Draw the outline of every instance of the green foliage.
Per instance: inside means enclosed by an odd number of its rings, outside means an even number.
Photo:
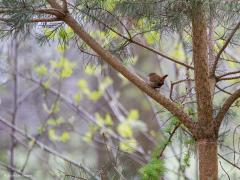
[[[150,45],[159,44],[160,42],[160,34],[159,33],[155,31],[150,31],[152,32],[145,33],[144,36],[146,40],[146,42]]]
[[[130,139],[125,139],[120,141],[120,149],[125,152],[132,153],[136,150],[137,146],[137,142],[136,139],[132,138],[128,138]]]
[[[62,57],[58,60],[51,60],[50,63],[51,67],[53,71],[53,74],[55,77],[64,78],[62,79],[70,77],[72,75],[74,67],[75,67],[75,63],[73,63],[69,60],[63,57]]]
[[[113,124],[112,118],[111,117],[109,113],[107,113],[105,114],[105,118],[102,117],[99,113],[95,113],[96,121],[99,127],[100,126],[101,127],[106,125],[107,126],[112,126]]]
[[[188,150],[184,155],[183,162],[185,167],[189,167],[190,165],[190,156],[191,158],[190,153]]]
[[[52,126],[56,126],[61,124],[64,123],[64,118],[62,117],[58,117],[60,118],[54,119],[52,118],[48,119],[47,124]]]
[[[108,133],[111,134],[111,129],[107,128],[110,127],[114,124],[113,123],[112,119],[109,113],[107,113],[106,112],[105,117],[101,116],[99,113],[95,113],[96,123],[97,124],[89,123],[88,126],[88,130],[85,134],[83,138],[84,141],[87,142],[91,142],[94,135],[98,130],[101,130],[101,128],[105,127]]]
[[[42,78],[45,74],[46,76],[48,69],[47,71],[47,67],[43,64],[42,65],[36,66],[34,68],[35,72],[37,73],[40,78]]]
[[[128,114],[128,115],[127,119],[130,120],[138,120],[139,118],[139,111],[136,109],[131,109]]]
[[[139,170],[141,177],[142,180],[157,180],[164,174],[165,170],[164,162],[161,160],[157,159],[153,158],[155,159],[152,159],[149,163],[144,166]]]
[[[117,131],[121,136],[126,138],[131,137],[133,136],[133,132],[132,128],[128,122],[124,122],[120,123],[117,127]]]
[[[169,115],[173,117],[170,118],[170,122],[164,129],[164,131],[167,133],[171,133],[172,130],[179,122],[178,118],[175,116]]]
[[[50,140],[54,141],[65,142],[69,140],[70,139],[70,135],[69,132],[65,131],[59,135],[57,135],[55,129],[51,128],[52,129],[48,129],[48,136]]]
[[[88,83],[85,79],[81,79],[77,82],[77,86],[81,91],[84,95],[87,95],[88,99],[95,102],[99,100],[102,96],[105,91],[112,83],[112,79],[110,77],[106,77],[101,81],[101,85],[100,83],[98,90],[90,90],[89,86],[88,88]],[[74,96],[76,100],[80,100],[80,96],[79,92]],[[92,74],[93,73],[90,69],[87,70],[88,74]],[[76,102],[80,103],[77,101],[76,101]]]
[[[151,156],[151,160],[145,165],[139,169],[139,172],[141,176],[141,179],[146,180],[157,180],[165,173],[166,169],[164,163],[164,161],[160,159],[159,158],[160,153],[164,147],[165,147],[167,142],[161,140],[158,144],[154,149],[152,152]]]

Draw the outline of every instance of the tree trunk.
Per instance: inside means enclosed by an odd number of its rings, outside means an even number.
[[[217,180],[218,176],[218,172],[217,149],[217,141],[199,140],[197,143],[198,149],[199,167],[199,179],[202,180]]]
[[[213,117],[212,96],[210,82],[208,60],[208,51],[207,24],[205,16],[205,9],[203,3],[200,1],[198,1],[193,8],[192,27],[193,53],[194,68],[195,86],[197,102],[198,116],[198,120],[197,133],[195,136],[197,143],[199,163],[199,180],[217,180],[218,176],[217,148],[217,136],[214,123]]]

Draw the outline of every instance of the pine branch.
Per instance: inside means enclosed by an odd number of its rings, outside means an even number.
[[[61,21],[59,18],[55,17],[51,18],[39,18],[31,19],[27,22],[31,23],[44,22],[52,22]],[[9,23],[13,22],[13,20],[9,18],[4,18],[0,17],[0,21],[7,22],[5,23]]]
[[[185,63],[181,62],[180,61],[168,56],[168,55],[165,54],[154,49],[139,42],[134,40],[132,36],[131,38],[129,31],[125,28],[125,25],[124,28],[126,31],[129,37],[126,36],[120,33],[105,23],[99,19],[96,18],[88,14],[85,15],[92,17],[90,18],[93,18],[110,30],[122,38],[128,41],[129,42],[137,45],[152,52],[165,58],[168,60],[169,60],[177,64],[184,66],[189,69],[193,69],[195,68]],[[121,22],[120,20],[119,22]]]

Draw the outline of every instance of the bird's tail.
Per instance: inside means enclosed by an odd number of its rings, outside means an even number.
[[[165,75],[161,78],[164,79],[169,75]]]

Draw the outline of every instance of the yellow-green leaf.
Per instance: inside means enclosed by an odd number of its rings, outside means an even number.
[[[125,138],[129,137],[132,137],[133,136],[133,132],[132,127],[126,122],[122,122],[124,123],[120,123],[117,127],[117,132],[123,137],[127,137]]]
[[[137,109],[134,109],[130,110],[130,111],[127,118],[129,120],[138,120],[139,118],[139,111]]]
[[[57,49],[58,52],[62,53],[67,50],[65,49],[68,49],[68,46],[65,44],[58,44],[56,49]]]
[[[92,136],[93,136],[91,132],[88,132],[84,135],[83,140],[86,142],[92,142]]]
[[[70,138],[70,134],[66,131],[65,130],[59,138],[60,141],[65,142],[69,140]]]
[[[93,75],[96,69],[96,67],[94,66],[88,65],[87,67],[86,65],[84,72],[85,70],[85,73],[89,75]]]
[[[101,127],[104,126],[104,119],[102,117],[99,113],[95,113],[96,120],[97,124]]]
[[[58,139],[58,137],[57,137],[54,129],[49,129],[48,131],[48,135],[49,139],[53,141],[57,141]]]
[[[112,119],[109,113],[106,113],[104,122],[105,122],[106,125],[111,126],[113,123]]]
[[[58,117],[60,118],[54,119],[52,118],[48,119],[47,124],[49,125],[56,126],[61,124],[64,123],[64,118],[62,117]]]
[[[126,152],[131,153],[135,151],[137,147],[137,141],[133,138],[125,140],[124,140],[120,142],[120,148],[121,150]]]
[[[92,91],[91,93],[90,91],[89,98],[90,100],[95,101],[99,100],[102,95],[103,94],[99,91]]]
[[[34,67],[34,69],[39,76],[42,77],[47,74],[47,68],[43,63],[42,65]]]

